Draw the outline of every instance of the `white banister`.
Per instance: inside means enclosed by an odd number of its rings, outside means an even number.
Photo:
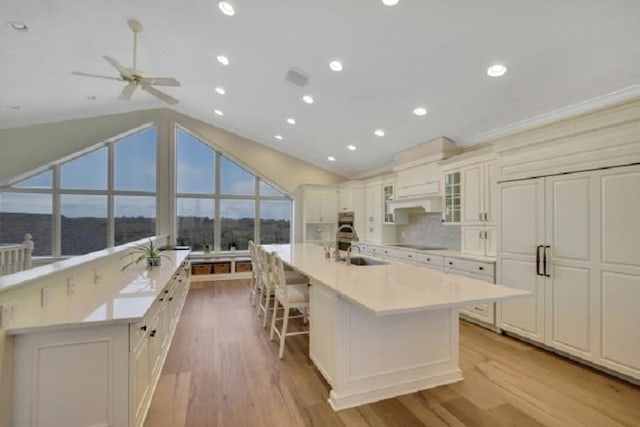
[[[29,269],[31,268],[32,261],[32,254],[34,246],[31,234],[26,233],[22,244],[0,244],[0,276],[10,274]]]

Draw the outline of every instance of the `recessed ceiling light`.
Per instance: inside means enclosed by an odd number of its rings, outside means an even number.
[[[291,124],[292,125],[296,124],[296,122],[294,118],[287,118],[287,123]]]
[[[356,151],[357,147],[356,149],[356,146],[352,145],[348,145],[346,148],[351,151]]]
[[[495,64],[491,66],[487,69],[487,74],[492,77],[498,77],[502,76],[506,73],[507,69],[505,65],[499,64]]]
[[[385,135],[385,131],[382,129],[376,129],[374,132],[375,135],[381,137]]]
[[[229,65],[229,61],[227,57],[222,55],[218,55],[220,56],[217,56],[217,61],[221,64],[225,66]]]
[[[220,1],[218,5],[220,10],[226,15],[231,16],[235,15],[235,10],[232,4],[226,1]]]
[[[216,109],[215,111],[214,109],[214,113],[219,116],[223,116],[225,114],[220,110]]]
[[[283,136],[281,135],[275,135],[274,137],[276,138],[274,139],[283,140]]]
[[[423,107],[416,107],[413,111],[413,113],[417,116],[423,116],[427,115],[427,109]]]
[[[227,94],[226,93],[225,89],[221,87],[216,87],[215,90],[218,94],[223,95]]]
[[[18,110],[21,108],[20,105],[14,104],[10,104],[5,106],[7,109]]]
[[[332,162],[336,161],[336,158],[332,156],[328,156],[328,160]]]
[[[314,103],[314,101],[313,97],[309,95],[306,95],[302,97],[302,99],[305,103],[310,104]]]
[[[90,95],[86,97],[88,100],[95,100],[97,99],[95,95]]]
[[[341,62],[338,60],[334,60],[329,63],[329,65],[330,69],[336,72],[342,71],[343,70],[343,66]]]
[[[396,5],[399,1],[400,0],[382,0],[382,3],[387,6],[392,6]]]
[[[11,21],[7,22],[8,27],[9,26],[14,30],[24,32],[28,31],[28,27],[24,22],[20,21]]]

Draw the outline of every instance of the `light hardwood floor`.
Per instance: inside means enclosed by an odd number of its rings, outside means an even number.
[[[191,289],[150,408],[146,423],[147,427],[216,426],[449,426],[640,426],[640,388],[521,342],[464,322],[460,326],[460,358],[465,381],[337,412],[333,411],[327,402],[329,387],[307,357],[308,340],[307,336],[288,337],[284,358],[279,362],[277,344],[270,341],[249,301],[246,280],[196,284],[200,287]]]

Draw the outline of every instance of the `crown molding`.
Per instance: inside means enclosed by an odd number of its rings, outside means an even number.
[[[464,138],[458,141],[457,145],[461,147],[466,147],[504,137],[545,125],[615,104],[621,102],[629,100],[640,96],[640,84],[636,84],[619,90],[558,109],[502,127],[485,132],[469,138]]]

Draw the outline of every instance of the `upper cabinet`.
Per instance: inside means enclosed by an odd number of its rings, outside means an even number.
[[[485,225],[483,224],[495,225],[496,217],[497,167],[497,160],[490,160],[461,168],[460,174],[462,182],[461,190],[462,200],[462,223],[469,225]]]
[[[394,157],[393,169],[395,174],[395,200],[435,196],[441,196],[443,191],[442,176],[437,162],[460,153],[460,149],[449,139],[442,137],[398,153]]]
[[[338,196],[335,188],[330,188],[328,189],[313,189],[305,190],[303,198],[304,212],[304,218],[306,223],[337,223],[337,200]]]
[[[456,171],[444,174],[445,204],[443,215],[443,222],[451,224],[459,224],[461,220],[461,187],[460,172]]]
[[[445,184],[445,208],[443,214],[443,223],[461,224],[461,249],[463,253],[485,256],[496,256],[496,235],[498,162],[495,154],[489,149],[483,149],[461,155],[444,162],[440,162]]]

